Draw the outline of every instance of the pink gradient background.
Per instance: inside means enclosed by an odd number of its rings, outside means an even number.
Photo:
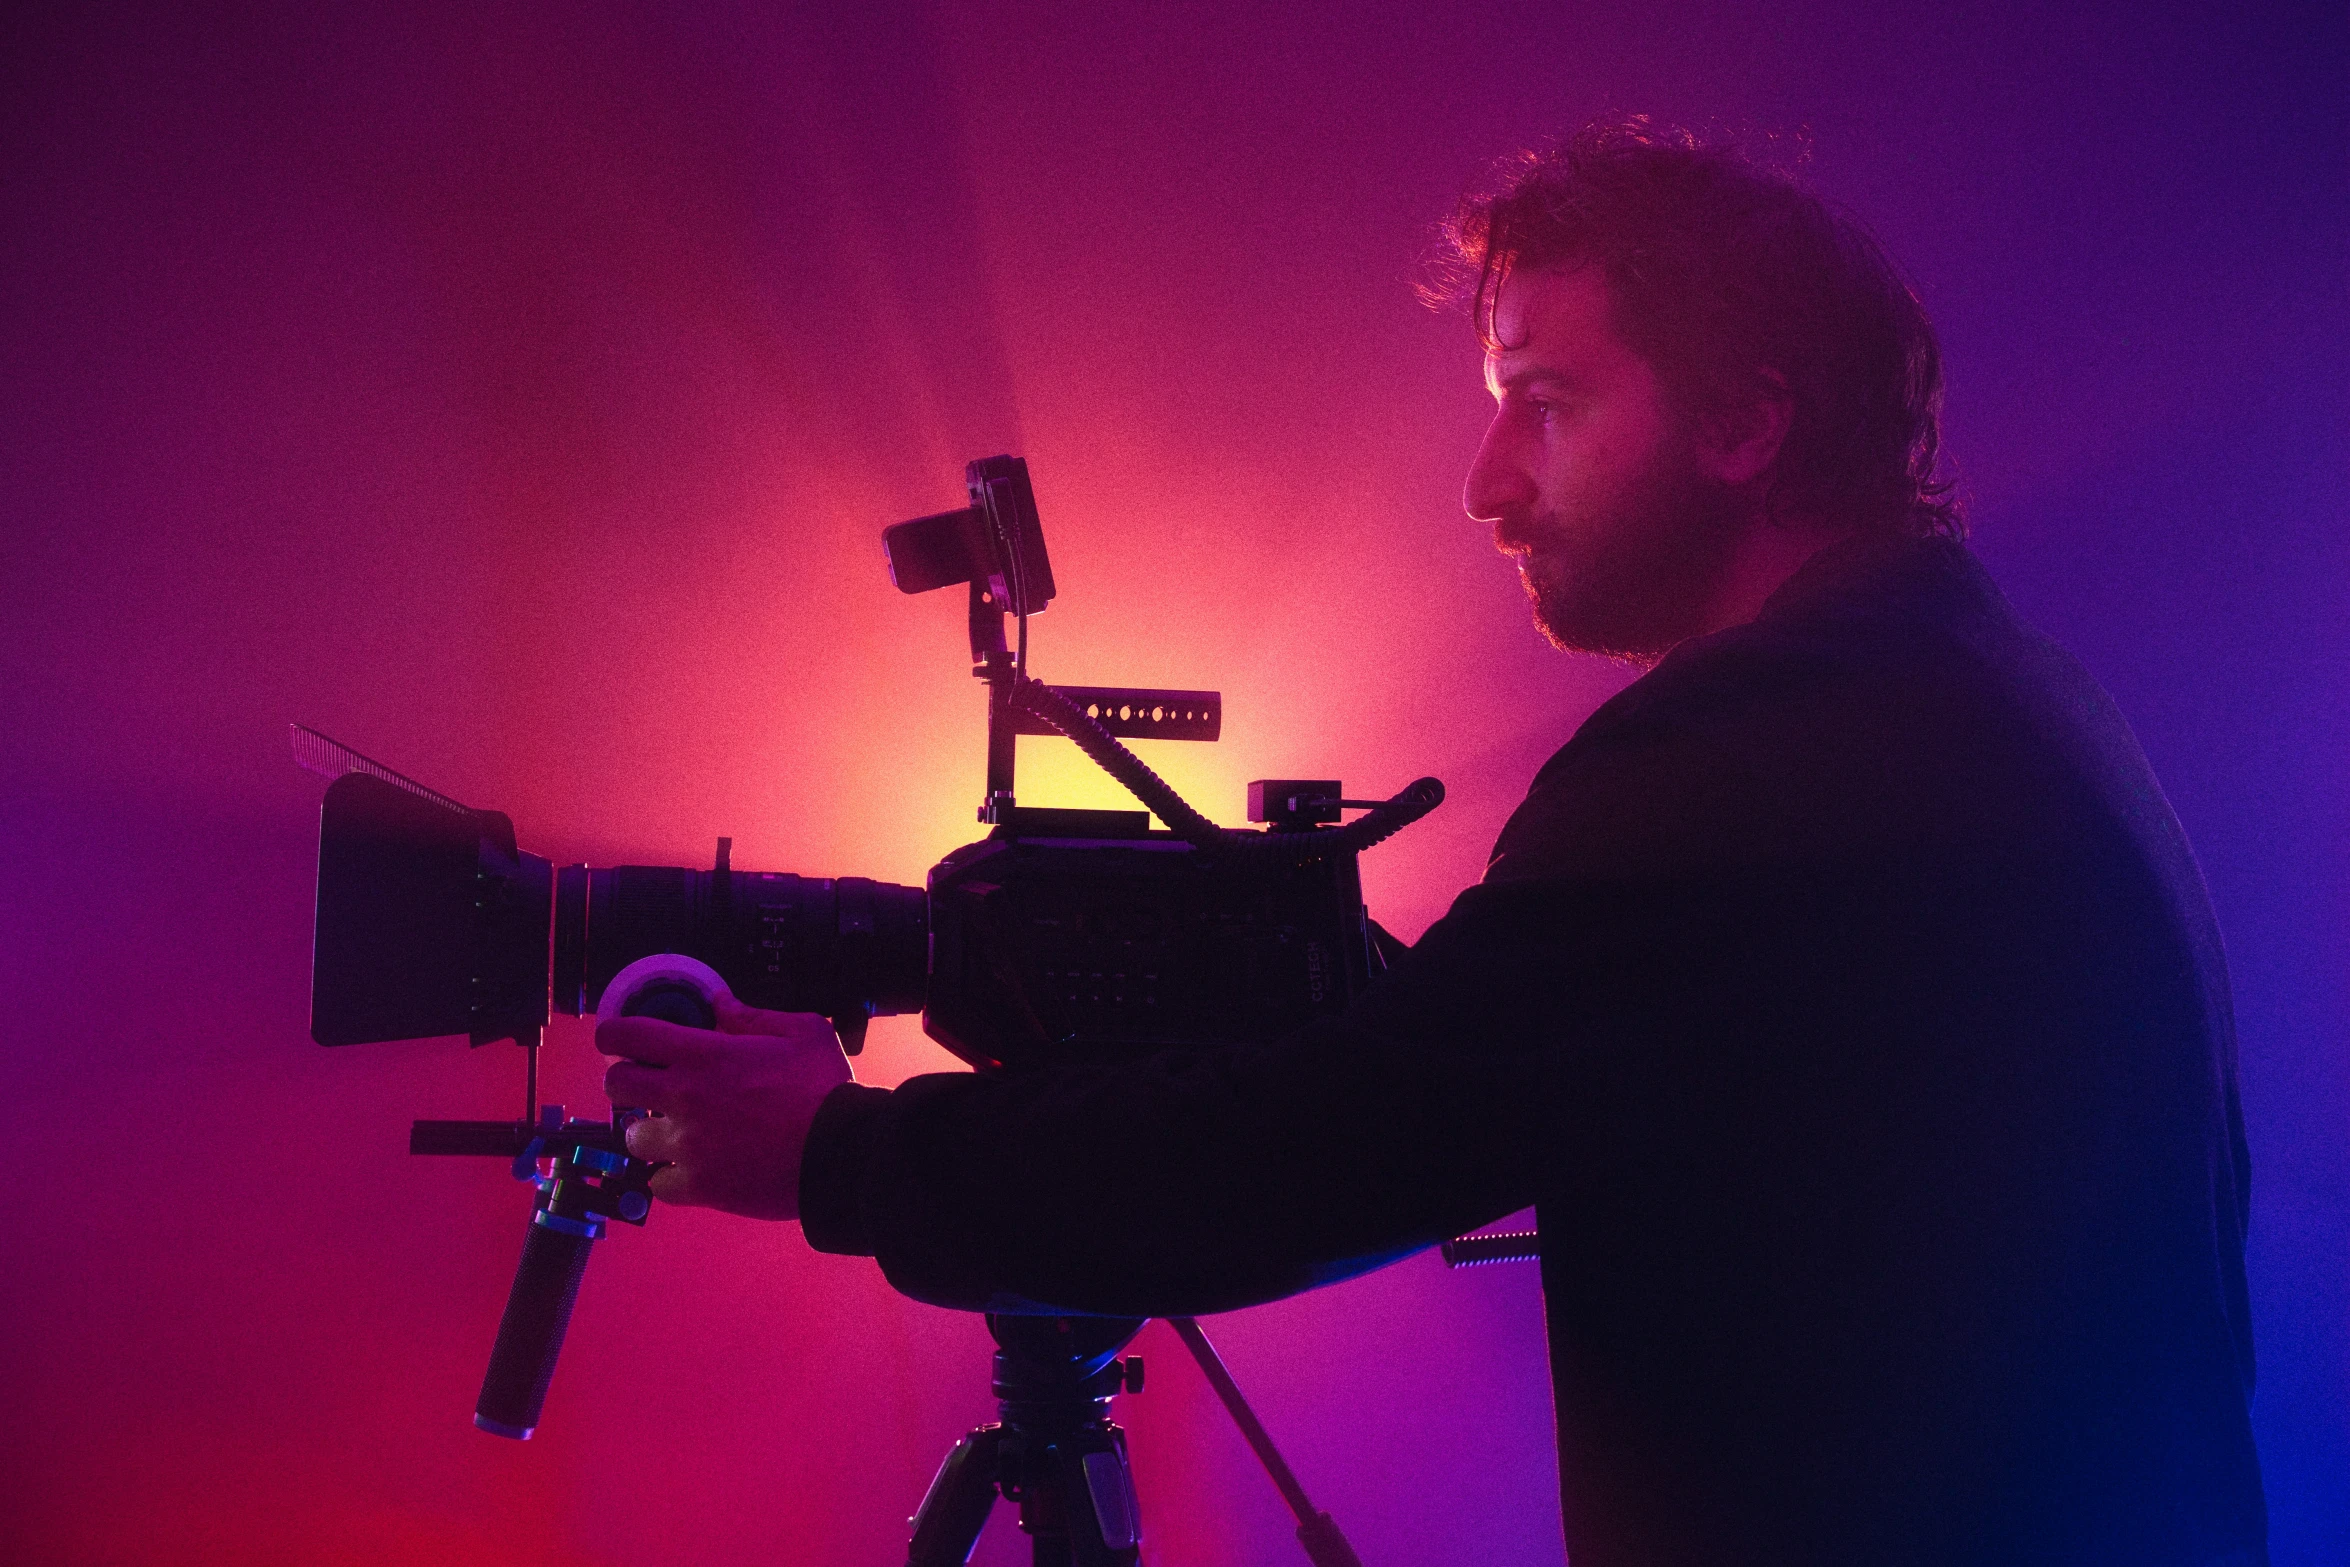
[[[1780,8],[1426,7],[864,7],[95,7],[11,23],[0,96],[5,489],[0,491],[0,928],[13,1178],[0,1316],[0,1556],[29,1563],[818,1563],[901,1560],[904,1519],[953,1436],[991,1414],[981,1325],[897,1299],[867,1263],[810,1255],[794,1231],[669,1210],[598,1251],[538,1440],[495,1442],[467,1420],[519,1243],[525,1197],[490,1164],[405,1158],[409,1117],[510,1114],[516,1053],[443,1041],[324,1052],[305,1037],[315,781],[286,760],[286,721],[308,722],[518,823],[526,845],[560,860],[703,864],[724,832],[741,866],[909,880],[973,831],[982,723],[954,595],[901,599],[882,574],[877,529],[957,502],[963,460],[1007,449],[1030,459],[1064,596],[1032,629],[1047,679],[1221,688],[1223,743],[1157,749],[1167,776],[1226,821],[1250,776],[1335,773],[1360,793],[1439,773],[1448,806],[1365,863],[1373,911],[1413,935],[1467,882],[1535,766],[1623,676],[1548,652],[1456,493],[1484,416],[1469,332],[1408,294],[1430,224],[1487,158],[1610,107],[1813,134],[1817,183],[1869,219],[1916,274],[1951,360],[1950,436],[1987,559],[2026,612],[2087,659],[2136,723],[2203,857],[2235,959],[2256,1177],[2252,1269],[2264,1378],[2256,1408],[2282,1564],[2350,1560],[2349,718],[2350,533],[2345,532],[2345,22],[2339,6],[1887,8],[1805,0]],[[1450,1275],[1430,1257],[1209,1326],[1310,1488],[1373,1563],[1559,1560],[1549,1392],[1532,1270]],[[1199,1567],[1301,1561],[1276,1498],[1165,1327],[1151,1327],[1151,1390],[1125,1401],[1155,1563]],[[1025,742],[1025,800],[1118,803],[1061,742]],[[881,1083],[952,1064],[906,1020],[878,1024],[860,1075]],[[598,1103],[587,1029],[556,1023],[548,1097]],[[1002,1508],[978,1560],[1027,1559]]]

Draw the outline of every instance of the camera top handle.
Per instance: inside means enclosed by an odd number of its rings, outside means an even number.
[[[894,585],[909,595],[966,582],[969,586],[969,634],[975,674],[989,686],[986,793],[977,818],[991,825],[1018,825],[1014,787],[1016,738],[1021,734],[1066,736],[1153,811],[1170,829],[1202,851],[1303,862],[1367,848],[1431,811],[1445,797],[1441,781],[1424,777],[1343,829],[1249,833],[1223,829],[1192,807],[1119,741],[1123,738],[1215,740],[1221,732],[1221,696],[1211,691],[1045,686],[1028,676],[1025,620],[1046,607],[1056,592],[1027,468],[1021,458],[1000,455],[966,465],[967,507],[885,528],[884,547]],[[1006,645],[1005,615],[1018,618],[1018,649]]]

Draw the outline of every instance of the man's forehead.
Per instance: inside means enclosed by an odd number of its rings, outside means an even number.
[[[1512,269],[1495,292],[1488,321],[1490,341],[1484,365],[1486,383],[1493,389],[1544,376],[1566,377],[1577,362],[1618,347],[1613,330],[1604,275],[1597,267]]]

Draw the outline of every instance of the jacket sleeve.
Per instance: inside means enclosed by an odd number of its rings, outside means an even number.
[[[1594,913],[1594,899],[1556,883],[1474,888],[1346,1015],[1272,1044],[1168,1051],[1138,1062],[1023,1074],[944,1074],[914,1078],[892,1092],[845,1084],[824,1102],[805,1149],[801,1182],[804,1232],[819,1250],[876,1256],[892,1286],[917,1299],[963,1309],[1070,1311],[1139,1316],[1198,1314],[1263,1302],[1357,1273],[1530,1204],[1546,1152],[1564,1132],[1558,1113],[1562,1059],[1591,979],[1563,960]]]

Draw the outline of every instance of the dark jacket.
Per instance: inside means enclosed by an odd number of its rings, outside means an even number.
[[[1277,1298],[1538,1203],[1567,1540],[1576,1567],[1695,1563],[2235,1564],[2265,1562],[2263,1507],[2247,1409],[2253,1368],[2242,1259],[2248,1181],[2226,972],[2206,894],[2178,826],[2124,722],[2078,665],[2019,621],[1961,545],[1855,541],[1815,557],[1750,624],[1685,645],[1592,716],[1544,768],[1499,839],[1488,874],[1343,1019],[1273,1045],[1172,1053],[1135,1065],[1016,1076],[932,1075],[887,1092],[844,1086],[822,1108],[802,1166],[806,1234],[820,1249],[876,1255],[892,1283],[915,1298],[969,1309],[1034,1303],[1138,1317],[1209,1312]]]

